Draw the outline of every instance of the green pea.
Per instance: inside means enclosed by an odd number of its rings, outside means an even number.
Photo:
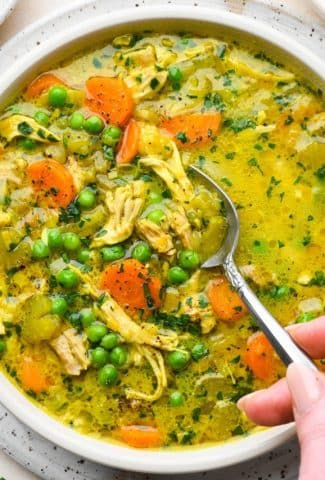
[[[78,199],[78,203],[82,208],[87,209],[93,208],[96,202],[96,196],[94,192],[89,188],[84,188],[79,194]]]
[[[6,349],[6,345],[5,340],[1,339],[0,340],[0,354],[3,354],[4,353]]]
[[[41,259],[47,258],[49,256],[50,252],[48,245],[47,245],[42,241],[44,240],[37,240],[33,243],[32,250],[32,255],[34,258]]]
[[[116,368],[112,365],[108,364],[99,370],[98,375],[98,381],[100,385],[105,386],[110,386],[116,384],[116,383],[118,379],[118,372]]]
[[[160,209],[157,209],[152,211],[147,215],[147,219],[159,225],[162,221],[164,219],[165,215],[164,211]]]
[[[72,232],[68,232],[63,235],[63,246],[66,250],[71,251],[75,251],[79,249],[81,245],[81,243],[80,239],[77,234],[76,234]]]
[[[175,284],[179,284],[183,283],[188,280],[189,277],[187,272],[182,269],[181,267],[175,266],[170,268],[167,275],[168,279],[169,282]]]
[[[148,203],[150,204],[161,203],[163,199],[162,195],[159,193],[154,191],[150,191],[148,195]]]
[[[179,257],[178,258],[179,264],[182,268],[190,270],[198,268],[200,264],[200,260],[199,256],[195,251],[189,250],[184,250],[179,253]]]
[[[185,399],[182,393],[178,391],[175,391],[171,393],[169,398],[169,402],[171,406],[176,407],[182,406],[185,402]]]
[[[131,253],[132,258],[133,258],[140,261],[141,262],[145,262],[149,260],[151,256],[151,249],[149,245],[144,242],[140,242],[136,244]]]
[[[115,333],[112,332],[107,334],[102,338],[100,345],[107,350],[111,350],[118,345],[120,338],[118,337],[120,336]]]
[[[193,360],[197,361],[204,357],[208,355],[209,351],[207,347],[203,344],[199,343],[194,345],[191,351],[191,355],[193,359]]]
[[[180,370],[185,367],[188,362],[190,358],[190,356],[188,352],[184,351],[172,351],[174,352],[170,352],[167,356],[167,362],[170,367],[174,370]]]
[[[29,151],[33,150],[36,146],[37,144],[35,140],[30,138],[24,138],[19,141],[19,147],[27,151]]]
[[[80,250],[77,256],[77,261],[80,263],[84,264],[89,260],[91,253],[91,251],[86,249],[82,249],[84,250]]]
[[[117,367],[121,367],[122,366],[126,363],[128,356],[127,350],[122,346],[115,346],[117,347],[113,348],[110,354],[110,359],[111,363]]]
[[[106,247],[102,248],[100,252],[104,261],[107,262],[112,262],[122,258],[125,256],[125,248],[121,245],[114,245],[116,246]]]
[[[48,241],[48,246],[52,249],[58,248],[62,248],[63,246],[63,238],[62,234],[59,229],[52,229],[48,231],[47,239]]]
[[[120,128],[115,126],[109,126],[103,130],[102,137],[102,142],[106,145],[110,146],[114,146],[119,142],[122,132]]]
[[[74,112],[71,116],[69,121],[69,125],[72,129],[76,130],[80,130],[82,129],[84,125],[85,119],[84,115],[80,112]]]
[[[91,358],[91,364],[96,368],[100,368],[107,364],[109,360],[109,354],[104,348],[100,347],[96,347],[95,349],[91,351],[90,360]]]
[[[107,333],[107,328],[104,324],[100,323],[93,323],[87,328],[86,333],[89,340],[93,343],[99,343],[102,339]]]
[[[79,282],[79,279],[77,273],[68,268],[61,270],[57,275],[57,280],[59,284],[65,288],[73,288],[77,286]]]
[[[173,83],[180,83],[183,77],[183,75],[179,67],[175,66],[171,66],[168,70],[168,79]]]
[[[53,107],[62,107],[65,105],[67,98],[67,90],[63,86],[57,85],[59,86],[54,86],[49,89],[48,94],[48,98],[49,104]]]
[[[95,115],[93,115],[85,120],[84,124],[84,128],[88,133],[93,134],[98,134],[102,131],[104,127],[104,123],[102,119],[99,117]]]
[[[81,310],[80,313],[81,322],[84,328],[88,327],[95,322],[97,318],[95,314],[91,308],[85,308]]]
[[[43,111],[40,110],[35,113],[34,118],[38,123],[45,127],[46,127],[49,125],[50,121],[50,119],[48,115]]]
[[[68,305],[66,301],[63,297],[57,297],[52,300],[51,313],[53,314],[60,315],[64,315],[66,312],[68,308]]]

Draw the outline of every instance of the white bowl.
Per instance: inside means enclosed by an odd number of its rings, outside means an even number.
[[[324,86],[325,64],[317,56],[287,36],[276,31],[261,23],[216,9],[182,6],[145,7],[140,9],[128,9],[93,18],[88,21],[55,36],[30,53],[21,58],[20,62],[1,74],[0,83],[0,108],[10,102],[21,86],[39,72],[50,67],[53,63],[103,39],[108,39],[124,32],[148,29],[160,31],[182,31],[186,30],[207,35],[235,38],[266,52],[284,63],[289,62],[293,70],[320,87]],[[224,467],[258,456],[288,440],[295,433],[293,424],[262,430],[243,438],[218,445],[181,449],[139,450],[120,445],[100,441],[80,434],[51,418],[33,404],[15,388],[4,375],[0,374],[0,400],[17,418],[48,439],[66,449],[101,464],[129,470],[154,473],[186,473]]]

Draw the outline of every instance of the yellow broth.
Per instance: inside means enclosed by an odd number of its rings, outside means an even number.
[[[199,263],[218,250],[227,227],[220,198],[188,170],[189,163],[199,166],[218,181],[236,203],[242,228],[236,261],[261,300],[283,325],[311,320],[324,311],[324,205],[325,197],[324,132],[325,120],[321,92],[311,90],[289,70],[261,52],[243,50],[239,44],[188,35],[143,35],[118,37],[110,44],[72,59],[51,71],[50,83],[34,82],[0,117],[0,309],[0,369],[43,410],[78,431],[104,439],[116,438],[138,447],[186,445],[223,441],[247,433],[254,427],[235,406],[240,396],[270,384],[284,373],[277,356],[271,354],[272,374],[263,375],[247,361],[247,339],[258,330],[254,321],[238,302],[229,318],[212,307],[209,291],[215,279],[223,279],[221,270],[200,271]],[[127,121],[105,139],[108,122],[87,104],[87,80],[96,77],[121,77],[135,104],[131,113],[139,135],[136,150],[125,164],[116,163]],[[103,289],[103,273],[117,265],[122,276],[131,256],[136,260],[146,305],[131,309],[137,295],[122,284],[124,303],[109,289]],[[192,141],[186,131],[191,114],[222,120],[217,132]],[[65,172],[47,191],[30,172],[41,161],[54,162]],[[145,437],[123,435],[123,428],[136,425],[153,428],[153,437]],[[171,135],[161,122],[180,116],[183,128]],[[116,345],[100,346],[104,334],[117,332]],[[67,198],[59,196],[67,178],[73,181]],[[76,282],[62,278],[59,273],[69,268]],[[162,286],[158,297],[154,298],[152,277]],[[169,358],[174,351],[182,354],[181,365]],[[108,364],[112,370],[102,373]],[[95,115],[93,123],[86,120]]]

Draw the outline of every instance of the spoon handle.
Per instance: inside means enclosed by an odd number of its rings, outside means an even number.
[[[227,277],[231,284],[238,292],[250,312],[254,317],[258,325],[265,334],[279,356],[286,366],[294,362],[302,364],[314,370],[318,370],[315,364],[309,357],[293,340],[291,336],[287,332],[263,305],[245,281],[238,269],[231,255],[224,260],[223,267]]]

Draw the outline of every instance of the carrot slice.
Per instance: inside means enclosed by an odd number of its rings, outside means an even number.
[[[161,434],[157,428],[149,426],[135,425],[125,426],[116,431],[117,436],[125,443],[133,447],[140,448],[152,448],[157,447],[162,445],[163,438]]]
[[[127,259],[127,260],[107,266],[103,272],[101,277],[100,284],[101,289],[109,291],[113,298],[122,306],[132,311],[142,309],[140,310],[148,311],[153,308],[159,307],[161,302],[160,297],[161,283],[159,278],[154,276],[149,275],[147,268],[140,262],[134,259]]]
[[[86,81],[86,106],[92,111],[100,115],[109,123],[121,126],[125,126],[133,114],[134,103],[131,91],[127,86],[123,80],[117,77],[113,78],[107,77],[92,77]]]
[[[275,353],[272,346],[266,337],[262,332],[257,332],[248,338],[246,351],[244,357],[244,361],[246,364],[252,371],[256,377],[262,380],[271,380],[275,376],[276,370],[276,362]]]
[[[72,201],[76,193],[72,175],[66,167],[58,162],[53,160],[43,160],[30,164],[27,169],[27,174],[32,183],[34,189],[38,194],[40,200],[48,206],[65,207]]]
[[[247,314],[247,308],[237,293],[232,288],[227,279],[223,276],[221,276],[212,281],[208,291],[208,297],[214,312],[221,321],[234,321],[242,317]]]
[[[47,390],[49,386],[48,382],[45,376],[40,367],[39,363],[35,361],[30,357],[24,357],[22,362],[21,367],[20,375],[22,384],[26,390],[31,390],[38,394],[42,392]]]
[[[130,163],[138,152],[139,143],[140,135],[140,129],[137,123],[134,119],[131,119],[128,124],[126,128],[122,139],[121,144],[116,157],[116,163],[121,164]]]
[[[202,145],[211,140],[219,131],[221,120],[221,114],[218,112],[211,114],[187,114],[176,116],[170,119],[164,119],[159,126],[173,136],[177,144],[181,148],[187,148]]]
[[[51,87],[55,85],[64,85],[63,81],[53,74],[49,73],[46,73],[39,76],[30,83],[26,91],[25,95],[27,99],[32,99],[41,95],[45,91]]]

